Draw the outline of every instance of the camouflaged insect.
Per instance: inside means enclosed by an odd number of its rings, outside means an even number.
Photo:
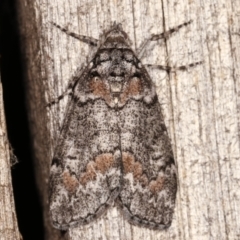
[[[170,226],[174,209],[177,186],[176,173],[171,145],[164,122],[154,85],[145,68],[129,45],[128,35],[122,30],[121,24],[114,24],[110,30],[105,34],[93,58],[77,80],[73,88],[73,94],[68,106],[60,137],[57,143],[50,173],[50,214],[55,228],[64,229],[74,226],[86,224],[100,217],[115,201],[120,208],[125,218],[132,224],[153,229],[163,229]]]

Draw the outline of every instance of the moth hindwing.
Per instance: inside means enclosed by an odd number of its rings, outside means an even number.
[[[74,226],[86,224],[101,216],[115,201],[122,211],[125,218],[132,224],[153,229],[163,229],[170,226],[174,209],[177,186],[176,173],[171,145],[164,122],[154,85],[146,70],[129,45],[127,35],[122,29],[121,24],[114,24],[110,30],[106,33],[92,60],[81,74],[74,86],[73,93],[57,144],[52,162],[50,173],[50,214],[55,228],[64,229]]]

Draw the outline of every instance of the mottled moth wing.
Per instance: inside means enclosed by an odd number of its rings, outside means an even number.
[[[57,144],[50,172],[50,212],[53,224],[56,228],[65,229],[78,224],[82,225],[88,223],[102,214],[118,195],[120,188],[120,181],[121,177],[120,166],[121,161],[120,157],[119,140],[120,142],[117,126],[116,111],[108,107],[102,98],[95,98],[97,93],[101,88],[95,78],[94,74],[88,68],[83,74],[75,88],[72,99],[69,105],[60,137]]]
[[[140,99],[129,99],[120,113],[121,131],[121,143],[123,167],[123,185],[118,199],[118,203],[122,210],[124,215],[128,220],[132,224],[155,229],[163,229],[170,226],[174,209],[177,186],[176,177],[176,172],[171,145],[163,119],[159,103],[151,80],[148,76],[146,70],[142,67],[139,79],[140,89],[139,95],[145,92]],[[152,90],[150,94],[147,93],[150,89]]]
[[[162,229],[168,227],[171,223],[176,193],[176,173],[171,146],[157,97],[154,85],[146,70],[129,46],[128,36],[122,29],[121,24],[115,25],[105,35],[94,57],[77,81],[73,90],[73,95],[68,107],[61,134],[55,151],[50,174],[50,211],[54,226],[61,229],[66,229],[72,226],[85,224],[100,216],[115,199],[122,210],[125,217],[133,224],[154,229]]]
[[[108,59],[110,59],[112,68],[109,74],[113,76],[109,83],[114,86],[118,84],[119,89],[115,94],[115,107],[118,112],[118,125],[120,129],[121,155],[123,180],[120,193],[117,201],[122,210],[124,215],[130,223],[154,229],[162,229],[170,226],[174,209],[177,186],[176,171],[171,144],[163,118],[154,85],[146,70],[127,43],[127,38],[124,32],[120,28],[113,38],[111,35],[112,42],[108,44],[115,50],[108,51]]]

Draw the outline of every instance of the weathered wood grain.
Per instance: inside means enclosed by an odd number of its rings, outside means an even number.
[[[0,240],[18,240],[22,239],[18,227],[14,199],[13,194],[11,174],[10,149],[7,134],[5,118],[3,99],[2,85],[0,81]]]

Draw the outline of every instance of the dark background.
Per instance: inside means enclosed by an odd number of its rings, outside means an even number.
[[[34,164],[31,152],[31,142],[28,124],[24,84],[24,61],[21,52],[19,25],[17,19],[17,13],[15,5],[16,0],[0,0],[0,49],[1,57],[0,62],[4,99],[7,128],[9,140],[14,150],[14,153],[18,159],[19,162],[12,167],[12,178],[14,191],[14,195],[17,215],[19,228],[24,240],[44,240],[44,234],[42,213],[40,201],[34,176]]]

